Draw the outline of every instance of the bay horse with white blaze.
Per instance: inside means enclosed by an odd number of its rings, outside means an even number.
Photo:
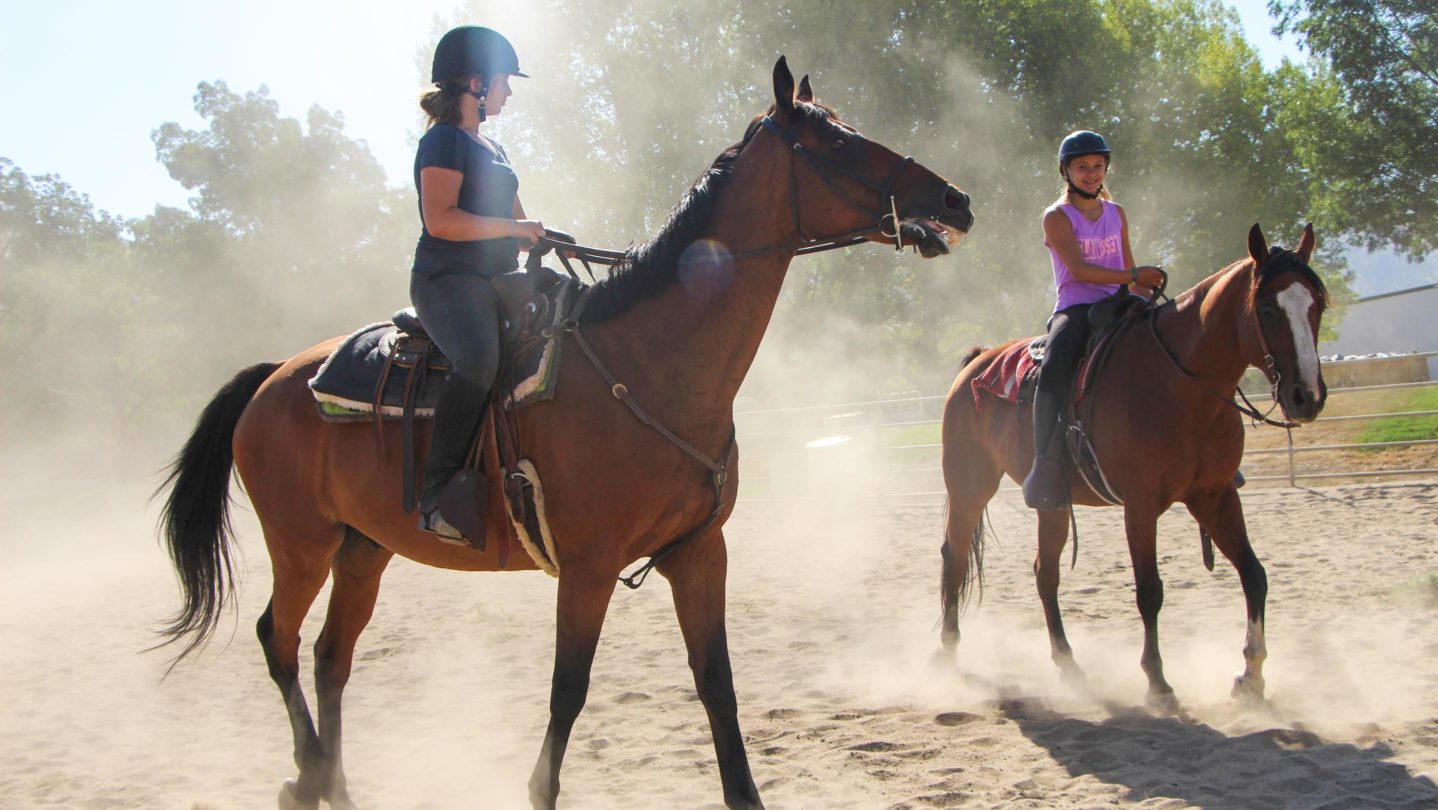
[[[1156,557],[1156,521],[1174,503],[1181,501],[1238,572],[1247,605],[1245,668],[1235,679],[1234,695],[1262,700],[1264,689],[1266,574],[1249,541],[1234,477],[1243,451],[1243,418],[1232,399],[1241,377],[1251,364],[1265,372],[1284,415],[1294,424],[1313,421],[1327,398],[1316,349],[1316,338],[1327,301],[1326,287],[1307,264],[1316,243],[1311,225],[1305,228],[1296,250],[1269,249],[1257,224],[1248,235],[1248,255],[1148,313],[1114,341],[1109,357],[1085,394],[1085,426],[1106,480],[1121,499],[1144,636],[1141,664],[1149,680],[1148,703],[1172,712],[1179,706],[1163,673],[1157,621],[1164,595]],[[984,510],[1005,473],[1018,483],[1029,469],[1033,458],[1032,410],[971,385],[1014,342],[971,355],[948,394],[942,425],[942,462],[948,501],[941,584],[943,648],[954,655],[959,639],[958,617],[982,571]],[[1038,512],[1038,549],[1033,569],[1049,632],[1052,658],[1070,680],[1083,681],[1065,634],[1057,598],[1061,553],[1068,539],[1070,511]],[[1073,504],[1109,506],[1068,463]]]
[[[573,725],[585,701],[595,649],[617,576],[632,563],[649,556],[669,582],[695,683],[711,727],[725,802],[731,808],[762,808],[740,733],[725,628],[726,551],[722,526],[733,507],[737,485],[732,404],[763,337],[791,258],[817,246],[867,241],[914,246],[925,258],[944,254],[973,221],[967,196],[939,175],[863,136],[813,99],[807,76],[797,86],[782,56],[773,70],[774,105],[701,175],[658,235],[626,256],[609,278],[595,285],[572,336],[587,352],[563,351],[556,396],[518,411],[520,442],[543,479],[546,513],[559,562],[555,652],[548,728],[528,788],[534,807],[554,808],[560,788],[559,772]],[[281,808],[352,807],[341,763],[341,701],[358,637],[372,615],[383,570],[395,553],[439,568],[500,571],[496,542],[485,550],[449,545],[418,529],[402,508],[399,431],[387,431],[382,453],[369,426],[322,421],[306,384],[340,341],[337,337],[281,363],[264,363],[242,371],[213,398],[171,471],[161,527],[184,590],[184,606],[167,632],[171,641],[189,637],[181,658],[208,637],[233,590],[227,514],[231,466],[238,471],[262,528],[273,566],[273,594],[257,628],[272,678],[281,691],[292,728],[299,774],[280,790]],[[315,646],[316,726],[299,683],[300,624],[328,577],[334,582],[324,624]],[[615,401],[621,389],[707,463],[703,464]],[[489,509],[489,536],[506,531],[503,509]],[[517,554],[509,570],[534,570],[531,559]],[[677,550],[666,545],[687,533],[692,539]]]

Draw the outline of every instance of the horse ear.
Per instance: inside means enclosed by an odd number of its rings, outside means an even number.
[[[1268,248],[1259,224],[1255,222],[1250,231],[1248,237],[1248,244],[1249,254],[1257,266],[1262,266],[1268,258]]]
[[[813,91],[810,85],[808,74],[805,74],[800,81],[797,93],[797,100],[803,102],[808,102],[812,103],[814,99]]]
[[[784,114],[789,114],[794,108],[795,85],[793,76],[787,64],[786,57],[781,55],[775,65],[773,75],[773,80],[775,95],[775,111]]]
[[[1303,231],[1298,246],[1295,252],[1303,261],[1305,264],[1309,262],[1316,245],[1316,238],[1313,229],[1312,223],[1307,223]]]

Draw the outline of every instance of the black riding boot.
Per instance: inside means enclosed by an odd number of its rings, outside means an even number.
[[[1055,394],[1040,390],[1036,391],[1034,407],[1035,455],[1031,470],[1023,483],[1023,493],[1026,505],[1034,509],[1045,511],[1059,511],[1068,507],[1067,485],[1061,460],[1062,444],[1055,448],[1054,435],[1059,425],[1058,418],[1062,399]]]
[[[440,515],[438,506],[441,494],[454,476],[463,466],[474,443],[490,393],[486,390],[453,374],[445,383],[436,405],[430,451],[422,477],[419,529],[434,533],[444,540],[467,546],[460,532]]]

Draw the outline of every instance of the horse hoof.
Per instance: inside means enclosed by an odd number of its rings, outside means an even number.
[[[1149,692],[1146,699],[1147,705],[1153,710],[1166,715],[1178,715],[1182,713],[1181,707],[1174,694],[1171,690],[1166,692]]]
[[[318,798],[312,802],[305,802],[299,799],[296,794],[297,780],[289,779],[284,782],[278,797],[278,810],[318,810],[319,804]]]
[[[1060,670],[1061,681],[1068,687],[1079,690],[1088,690],[1088,679],[1085,671],[1076,663],[1072,657],[1059,657],[1054,660]]]
[[[1230,697],[1246,705],[1260,705],[1264,703],[1265,682],[1260,678],[1248,677],[1241,674],[1234,677],[1234,682]]]
[[[933,652],[930,657],[928,663],[929,668],[936,672],[942,672],[950,670],[957,666],[957,656],[955,651],[941,648]]]

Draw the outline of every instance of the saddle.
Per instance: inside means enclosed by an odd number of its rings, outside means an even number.
[[[1090,336],[1078,367],[1070,393],[1062,410],[1066,452],[1095,493],[1110,503],[1117,504],[1122,501],[1105,479],[1084,427],[1080,409],[1118,338],[1131,325],[1152,312],[1151,306],[1121,288],[1117,293],[1094,304],[1088,311]],[[1044,335],[1017,342],[993,360],[985,370],[971,381],[976,408],[982,405],[980,393],[985,392],[1014,404],[1033,405],[1039,373],[1045,354],[1048,336]]]
[[[450,372],[450,363],[430,338],[413,307],[397,311],[388,322],[368,325],[350,336],[331,355],[309,382],[323,420],[338,422],[370,421],[375,425],[377,442],[381,448],[385,421],[402,422],[403,505],[407,514],[414,510],[419,482],[414,436],[414,422],[433,417],[435,403]],[[458,528],[483,550],[484,476],[478,472],[487,465],[512,467],[517,458],[510,419],[520,407],[554,397],[566,323],[577,319],[584,306],[586,287],[576,279],[538,265],[493,277],[492,283],[501,304],[502,351],[500,372],[489,409],[465,470],[476,470],[469,478],[478,482],[472,509],[478,519]],[[519,522],[529,513],[522,488],[506,479],[505,494],[511,498],[512,515]],[[501,551],[501,566],[507,558],[507,544]]]

